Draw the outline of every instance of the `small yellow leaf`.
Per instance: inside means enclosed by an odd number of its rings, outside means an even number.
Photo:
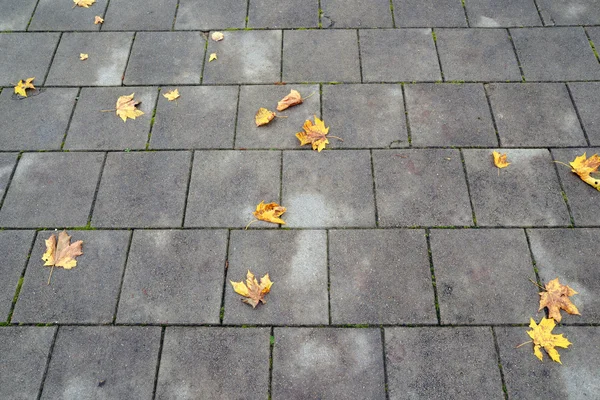
[[[94,20],[94,24],[101,24],[105,21],[104,20],[103,18],[99,16],[95,16]]]
[[[168,101],[172,101],[175,100],[180,97],[180,95],[178,91],[178,89],[173,89],[175,90],[172,90],[163,94],[164,97],[168,99]]]
[[[116,113],[125,123],[127,118],[135,119],[145,113],[135,107],[141,102],[133,100],[134,94],[133,92],[130,96],[120,96],[117,101],[116,106]]]
[[[582,180],[600,192],[600,178],[596,178],[590,175],[593,173],[597,173],[600,166],[600,157],[596,154],[595,154],[589,158],[586,158],[586,152],[583,155],[576,157],[574,161],[570,162],[571,171],[577,174],[580,178]]]
[[[255,116],[255,122],[257,126],[257,127],[265,125],[269,123],[275,118],[276,114],[273,112],[265,108],[260,108],[257,112]]]
[[[84,53],[80,53],[80,60],[87,60],[89,56],[87,55],[89,54]]]
[[[552,318],[548,319],[544,317],[538,326],[531,317],[529,327],[533,329],[527,332],[534,344],[534,353],[538,359],[543,360],[543,355],[540,349],[543,347],[553,361],[561,363],[559,354],[555,347],[567,348],[571,343],[562,334],[556,335],[551,333],[555,326],[555,322]]]
[[[560,312],[560,308],[573,315],[580,315],[580,314],[576,306],[570,301],[569,297],[579,293],[568,286],[560,284],[558,278],[550,281],[545,285],[546,291],[539,293],[540,297],[539,311],[548,306],[549,317],[559,322],[561,321],[562,317]]]
[[[288,108],[302,103],[303,101],[302,97],[298,91],[292,89],[289,94],[285,96],[282,100],[278,102],[277,110],[282,111]]]
[[[209,62],[214,61],[212,60],[217,60],[217,54],[215,53],[211,53],[209,57]]]
[[[272,203],[264,204],[264,201],[261,201],[261,203],[257,205],[256,210],[252,213],[256,219],[268,222],[280,224],[285,224],[285,221],[279,218],[282,214],[286,212],[286,208],[277,204],[273,202]]]
[[[33,78],[28,78],[24,83],[21,79],[18,83],[14,88],[14,93],[20,95],[27,98],[26,89],[35,89],[34,85],[32,83],[35,78],[36,77],[31,77]]]
[[[217,32],[213,32],[211,36],[212,40],[216,41],[220,41],[224,39],[224,36],[222,32],[221,32],[215,31]]]
[[[296,137],[300,140],[300,145],[311,144],[313,149],[319,152],[324,149],[329,142],[326,136],[329,130],[329,127],[325,127],[324,121],[321,120],[314,115],[315,122],[314,126],[310,120],[306,120],[303,126],[304,132],[300,132],[296,133]]]
[[[73,0],[76,6],[87,8],[93,4],[94,4],[96,0]]]
[[[68,235],[66,231],[62,231],[58,236],[58,243],[55,235],[51,235],[50,238],[45,241],[46,245],[46,251],[41,258],[45,262],[44,266],[61,267],[65,269],[70,269],[76,266],[76,257],[83,254],[82,249],[83,241],[80,240],[71,244],[71,236]]]
[[[250,304],[254,308],[258,305],[259,301],[266,305],[264,298],[266,294],[270,292],[270,289],[273,283],[270,278],[268,273],[260,279],[260,284],[252,273],[248,270],[245,285],[243,281],[237,282],[230,281],[235,292],[247,298],[241,300],[245,303]]]
[[[493,158],[495,166],[500,169],[501,168],[505,168],[510,164],[507,160],[507,155],[505,154],[501,154],[495,151],[493,151]]]

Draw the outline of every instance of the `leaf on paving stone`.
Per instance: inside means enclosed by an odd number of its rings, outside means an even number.
[[[212,60],[217,60],[217,54],[215,53],[211,53],[209,57],[209,62],[214,61]]]
[[[314,115],[315,122],[314,126],[310,120],[306,120],[303,126],[304,132],[300,132],[296,133],[296,137],[300,140],[300,145],[312,144],[312,149],[319,152],[324,149],[329,142],[326,136],[329,130],[329,127],[325,127],[324,121],[321,120]],[[330,136],[339,140],[343,139],[334,136]]]
[[[277,109],[278,111],[282,111],[288,108],[302,103],[303,101],[302,97],[298,91],[292,89],[289,94],[285,96],[282,100],[278,102]]]
[[[568,313],[574,315],[581,315],[574,304],[570,301],[569,297],[579,293],[568,286],[560,284],[558,277],[557,279],[552,280],[545,285],[546,292],[540,292],[539,295],[541,296],[539,310],[541,310],[545,307],[548,307],[549,317],[554,319],[557,322],[561,322],[562,317],[561,316],[560,309],[564,310]]]
[[[224,39],[224,36],[222,32],[221,32],[215,31],[217,32],[213,32],[211,36],[212,40],[216,41],[220,41]]]
[[[242,302],[249,304],[254,308],[258,305],[259,301],[266,305],[264,298],[267,293],[268,294],[273,283],[270,279],[268,273],[260,279],[260,285],[252,273],[248,269],[245,285],[243,281],[237,282],[230,281],[235,292],[245,297]]]
[[[507,155],[505,154],[501,154],[495,151],[493,151],[493,158],[495,166],[500,169],[501,168],[505,168],[510,164],[507,160]]]
[[[598,173],[598,169],[600,166],[600,157],[596,154],[595,154],[589,158],[586,158],[586,152],[583,155],[576,157],[574,161],[570,162],[571,171],[577,174],[582,180],[596,189],[600,192],[600,178],[596,178],[590,175],[593,173]]]
[[[261,201],[261,203],[257,205],[256,209],[253,213],[256,219],[268,222],[280,224],[285,224],[285,221],[279,218],[282,214],[286,212],[286,207],[281,206],[276,203],[272,202],[273,203],[264,204],[264,201]]]
[[[273,112],[265,108],[259,108],[255,116],[255,122],[258,128],[260,126],[266,125],[272,121],[275,117],[277,115]]]
[[[87,60],[89,56],[88,54],[84,53],[80,53],[80,60]]]
[[[101,24],[105,21],[104,20],[103,18],[99,16],[95,16],[94,20],[94,24]]]
[[[21,79],[15,87],[14,85],[14,93],[20,95],[27,98],[26,89],[35,89],[34,85],[32,83],[35,78],[36,77],[31,77],[33,78],[28,78],[24,83]]]
[[[74,8],[76,6],[87,8],[93,4],[94,4],[96,0],[73,0],[73,1],[75,4]]]
[[[552,360],[562,364],[560,360],[560,356],[555,347],[567,348],[571,343],[562,334],[556,335],[551,333],[555,326],[555,322],[552,318],[548,319],[544,317],[538,326],[531,317],[529,327],[533,329],[527,332],[534,344],[534,353],[539,360],[543,360],[543,355],[540,349],[543,347]]]
[[[172,101],[175,100],[180,97],[180,95],[178,91],[178,89],[173,89],[175,90],[172,90],[163,94],[164,97],[168,99],[168,101]]]
[[[43,254],[42,258],[45,262],[44,266],[61,267],[65,269],[70,269],[76,266],[76,257],[83,254],[82,249],[83,241],[80,240],[70,244],[71,238],[64,229],[58,236],[58,242],[55,234],[51,235],[49,239],[45,240],[46,246],[46,252]]]
[[[116,113],[125,123],[127,118],[135,119],[145,113],[135,107],[141,103],[133,99],[134,93],[130,94],[132,95],[126,96],[120,96],[117,101],[116,106]]]

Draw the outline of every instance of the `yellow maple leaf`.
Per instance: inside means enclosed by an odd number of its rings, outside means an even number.
[[[505,154],[501,154],[495,151],[493,151],[493,158],[495,166],[500,169],[501,168],[505,168],[510,164],[507,160],[507,155]]]
[[[135,119],[145,113],[135,107],[141,102],[133,100],[134,94],[133,92],[130,96],[120,96],[117,101],[116,106],[116,113],[125,123],[127,118]]]
[[[257,126],[257,127],[265,125],[269,123],[276,117],[275,113],[265,108],[259,108],[255,116],[255,122]]]
[[[212,60],[217,60],[217,54],[215,53],[211,53],[209,57],[209,62],[214,61]]]
[[[534,353],[539,360],[543,360],[543,355],[540,349],[543,347],[552,360],[556,362],[561,363],[559,354],[555,347],[567,348],[571,343],[562,334],[556,335],[551,333],[555,326],[555,322],[552,318],[548,319],[544,317],[538,326],[531,317],[529,327],[533,329],[527,332],[534,344]]]
[[[284,97],[283,99],[278,102],[277,109],[278,111],[282,111],[288,108],[302,103],[303,101],[302,97],[298,91],[292,89],[289,94]]]
[[[321,120],[314,115],[315,125],[310,120],[306,120],[303,126],[304,132],[300,132],[296,133],[296,137],[300,140],[300,145],[312,144],[312,149],[319,152],[324,149],[329,142],[326,136],[329,130],[329,127],[325,127],[324,121]],[[341,139],[336,137],[337,139]]]
[[[64,229],[58,236],[58,242],[55,234],[51,235],[49,239],[45,240],[46,250],[41,259],[45,262],[44,266],[61,267],[65,269],[70,269],[76,266],[76,257],[83,254],[82,249],[83,241],[80,240],[71,244],[71,238]]]
[[[224,39],[224,36],[222,32],[221,32],[215,31],[217,32],[213,32],[211,36],[212,40],[216,41],[220,41]]]
[[[576,306],[570,301],[569,297],[579,293],[568,286],[560,284],[558,277],[557,279],[552,280],[545,285],[546,292],[539,293],[540,297],[540,305],[538,311],[543,309],[544,307],[548,307],[549,317],[559,322],[561,321],[562,317],[560,311],[561,308],[567,312],[567,313],[575,315],[580,315],[580,314]]]
[[[253,214],[256,220],[260,220],[273,223],[282,224],[286,222],[279,218],[282,214],[286,212],[286,207],[281,206],[274,202],[266,204],[262,200],[257,206]]]
[[[593,173],[597,173],[600,166],[600,157],[596,154],[595,154],[589,158],[586,158],[586,152],[584,154],[575,158],[575,160],[569,163],[571,167],[571,171],[577,174],[582,180],[596,189],[600,192],[600,179],[590,175]]]
[[[235,292],[245,297],[242,301],[245,303],[250,304],[254,309],[258,304],[260,302],[266,304],[264,297],[269,292],[273,282],[271,281],[268,273],[260,279],[260,284],[252,273],[248,270],[245,285],[243,281],[237,282],[230,281]]]
[[[87,60],[89,56],[88,54],[84,53],[80,53],[80,60]]]
[[[87,8],[95,3],[96,0],[73,0],[74,4],[75,3],[74,7],[77,6]]]
[[[14,93],[20,95],[27,98],[26,89],[35,89],[34,85],[32,83],[35,78],[36,77],[31,77],[33,78],[29,78],[24,82],[20,79],[18,83],[14,88]]]
[[[104,20],[103,18],[99,16],[95,16],[94,20],[94,24],[101,24],[105,21]]]
[[[173,89],[175,90],[172,90],[163,94],[164,97],[168,99],[168,101],[172,101],[175,100],[180,97],[180,95],[178,91],[178,89]]]

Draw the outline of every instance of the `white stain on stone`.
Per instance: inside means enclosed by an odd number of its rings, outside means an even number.
[[[479,21],[478,26],[483,27],[500,27],[500,24],[493,19],[488,17],[482,16],[479,19]]]
[[[117,49],[113,49],[108,56],[109,60],[103,61],[107,64],[100,67],[96,74],[96,79],[93,85],[113,85],[121,83],[121,76],[124,71],[124,63],[127,58],[129,49],[125,50]]]
[[[566,113],[563,117],[561,123],[562,127],[561,127],[563,131],[570,132],[574,130],[578,130],[580,129],[579,122],[575,113]]]

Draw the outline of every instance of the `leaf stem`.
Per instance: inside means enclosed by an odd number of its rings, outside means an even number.
[[[304,101],[313,96],[316,92],[311,93],[309,96],[308,96],[302,99]]]
[[[342,138],[332,135],[328,135],[327,138],[334,138],[339,140],[343,142],[344,140]]]
[[[250,225],[255,222],[256,222],[260,221],[257,219],[255,219],[251,221],[246,225],[245,230],[247,230]]]
[[[518,345],[519,346],[514,347],[517,348],[518,348],[526,344],[531,343],[532,343],[532,340],[530,340],[528,341],[523,343]]]
[[[111,112],[116,111],[116,109],[113,109],[109,110],[100,110],[100,112]]]
[[[552,161],[555,163],[561,164],[568,167],[568,168],[572,168],[571,166],[563,162],[559,161]]]
[[[541,289],[545,291],[547,290],[536,282],[534,281],[530,278],[529,279],[530,281]]]
[[[50,285],[52,275],[54,268],[54,264],[51,268],[50,274],[47,282],[47,285]]]

